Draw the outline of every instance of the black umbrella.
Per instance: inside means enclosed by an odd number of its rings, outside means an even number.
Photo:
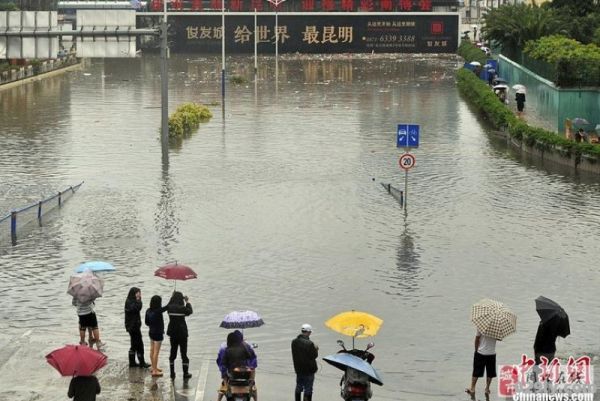
[[[570,328],[568,316],[564,309],[559,304],[552,300],[542,296],[535,299],[536,306],[536,310],[541,319],[542,324],[555,329],[556,330],[556,334],[564,338],[570,334]]]

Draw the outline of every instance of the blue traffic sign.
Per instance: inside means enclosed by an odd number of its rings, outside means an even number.
[[[408,148],[415,148],[419,147],[419,136],[420,126],[412,124],[398,124],[397,133],[397,147]]]

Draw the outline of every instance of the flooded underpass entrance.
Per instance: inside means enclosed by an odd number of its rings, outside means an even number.
[[[542,294],[559,302],[571,316],[571,336],[558,340],[558,356],[598,355],[598,266],[594,261],[600,210],[600,189],[597,181],[535,166],[512,153],[501,140],[495,139],[457,92],[454,75],[461,62],[451,56],[359,55],[279,57],[279,82],[274,82],[275,62],[272,57],[260,57],[258,81],[253,81],[253,57],[239,56],[227,58],[228,76],[240,76],[239,85],[228,81],[225,114],[221,115],[219,57],[176,54],[169,60],[170,110],[187,101],[208,104],[215,116],[190,137],[171,147],[169,165],[161,163],[159,59],[150,55],[134,60],[92,61],[80,70],[1,92],[0,115],[0,215],[73,183],[85,181],[85,185],[44,227],[34,227],[14,246],[2,242],[0,268],[0,345],[0,399],[64,399],[68,383],[46,364],[44,356],[57,347],[78,341],[77,316],[65,289],[72,271],[84,260],[107,260],[116,266],[116,272],[104,274],[105,292],[95,305],[110,365],[98,374],[104,389],[99,399],[149,399],[162,396],[199,401],[216,399],[219,376],[214,359],[228,332],[218,326],[230,310],[256,310],[266,325],[243,332],[248,341],[258,343],[258,383],[261,401],[291,398],[295,380],[289,344],[304,323],[310,323],[321,357],[338,352],[337,335],[323,325],[328,318],[344,310],[365,310],[385,320],[374,341],[375,366],[382,374],[384,387],[374,386],[374,400],[467,400],[464,390],[470,379],[474,328],[469,318],[471,304],[487,296],[507,303],[518,316],[518,332],[497,345],[499,363],[519,363],[522,353],[531,354],[538,320],[533,299]],[[193,377],[185,389],[179,376],[173,390],[167,376],[156,381],[126,367],[129,338],[123,325],[123,306],[130,287],[141,287],[145,311],[153,294],[169,298],[174,283],[153,276],[156,267],[175,260],[193,267],[199,278],[176,284],[195,308],[188,320],[190,367]],[[421,124],[421,147],[415,151],[416,167],[411,170],[408,217],[379,182],[402,189],[404,176],[399,167],[395,136],[398,123]],[[338,400],[340,371],[319,360],[314,398]],[[160,367],[168,369],[168,337],[160,354]],[[145,345],[149,349],[146,326],[142,327]],[[371,339],[356,341],[361,348]]]

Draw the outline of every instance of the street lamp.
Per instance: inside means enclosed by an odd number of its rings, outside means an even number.
[[[279,5],[283,3],[286,0],[267,0],[275,6],[275,50],[276,72],[276,84],[278,81],[278,43],[279,39],[278,18],[278,9]]]

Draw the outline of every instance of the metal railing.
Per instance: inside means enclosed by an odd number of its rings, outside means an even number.
[[[17,233],[19,229],[28,224],[36,220],[41,227],[43,216],[56,208],[61,208],[64,202],[70,198],[82,186],[84,182],[63,190],[52,196],[21,208],[12,210],[8,215],[0,218],[0,239],[5,233],[10,233],[12,244],[16,246],[17,238]]]
[[[381,184],[387,191],[390,194],[398,201],[401,207],[403,207],[404,203],[404,195],[403,191],[394,187],[389,183],[381,183]]]

